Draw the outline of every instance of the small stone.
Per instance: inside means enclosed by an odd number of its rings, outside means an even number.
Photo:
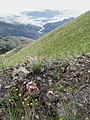
[[[90,69],[89,68],[88,73],[90,73]]]
[[[51,78],[49,81],[49,82],[50,87],[53,83]]]
[[[8,85],[4,87],[6,88],[4,89],[10,89],[10,85]]]
[[[18,70],[18,72],[22,72],[28,74],[29,72],[26,68],[22,67],[21,66]]]
[[[42,67],[41,72],[44,72],[44,68],[43,69]]]
[[[36,117],[34,118],[39,119],[39,116],[37,115],[34,116]]]
[[[41,80],[41,77],[37,77],[37,80]]]
[[[20,77],[25,77],[28,73],[29,75],[29,71],[24,67],[21,67],[19,68],[17,73],[18,73]]]
[[[0,91],[2,86],[0,83]]]
[[[16,73],[17,75],[17,70],[16,67],[12,73],[12,77],[15,77]]]

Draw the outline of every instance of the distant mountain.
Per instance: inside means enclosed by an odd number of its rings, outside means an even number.
[[[49,32],[62,25],[68,22],[73,19],[75,18],[68,18],[70,19],[65,19],[62,21],[51,23],[47,23],[41,27],[29,24],[25,25],[26,24],[14,24],[2,22],[0,22],[0,36],[5,36],[3,37],[8,36],[19,36],[26,37],[32,39],[37,39]]]
[[[6,37],[0,37],[0,54],[2,54],[6,53],[6,52],[11,50],[19,46],[23,46],[21,45],[26,44],[33,42],[33,40],[28,38],[23,37],[19,37],[10,36]]]
[[[37,26],[28,24],[29,25],[20,24],[16,25],[18,24],[9,24],[11,23],[0,22],[0,36],[21,36],[33,39],[36,39],[40,37],[40,33],[37,32],[41,29],[41,28]]]
[[[28,24],[29,25],[20,24],[16,25],[18,24],[13,24],[2,22],[0,22],[0,36],[21,36],[33,39],[37,39],[43,35],[51,31],[57,27],[62,24],[63,24],[69,21],[71,19],[67,19],[67,20],[60,22],[60,24],[59,23],[59,22],[52,23],[48,23],[43,26],[43,28],[45,28],[43,31],[42,28],[34,25]]]
[[[37,39],[49,32],[62,25],[68,22],[74,18],[74,17],[78,15],[74,12],[69,10],[64,11],[54,10],[44,9],[46,10],[36,11],[25,11],[16,15],[4,16],[0,16],[0,36],[21,36],[33,39]]]
[[[45,34],[49,32],[62,25],[74,19],[74,17],[70,17],[72,18],[65,19],[62,21],[50,23],[46,23],[43,27],[42,31],[41,29],[40,32],[42,32],[44,34],[45,32]]]

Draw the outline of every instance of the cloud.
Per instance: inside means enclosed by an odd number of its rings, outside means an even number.
[[[0,14],[15,13],[22,11],[32,10],[43,9],[47,9],[45,8],[50,9],[59,9],[63,10],[67,9],[71,9],[79,11],[85,11],[90,10],[90,0],[0,0]]]

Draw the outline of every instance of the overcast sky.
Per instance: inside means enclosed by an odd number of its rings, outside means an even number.
[[[13,14],[18,12],[25,11],[43,9],[57,9],[64,10],[68,9],[73,10],[84,11],[82,12],[90,10],[90,0],[0,0],[0,14],[4,14],[2,13],[6,14],[13,13]]]

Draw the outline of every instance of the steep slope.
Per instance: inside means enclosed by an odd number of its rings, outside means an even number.
[[[11,55],[13,56],[8,56],[9,65],[10,64],[14,64],[18,62],[22,62],[20,61],[23,60],[25,56],[29,55],[36,56],[41,56],[51,58],[59,58],[60,56],[64,57],[63,56],[69,57],[67,56],[77,55],[83,53],[90,52],[90,11],[89,11],[77,18],[62,26],[56,29],[50,33],[44,36],[38,40],[34,42],[30,45],[27,46],[21,50],[16,54]],[[8,58],[4,57],[6,61],[8,60],[6,59]]]

